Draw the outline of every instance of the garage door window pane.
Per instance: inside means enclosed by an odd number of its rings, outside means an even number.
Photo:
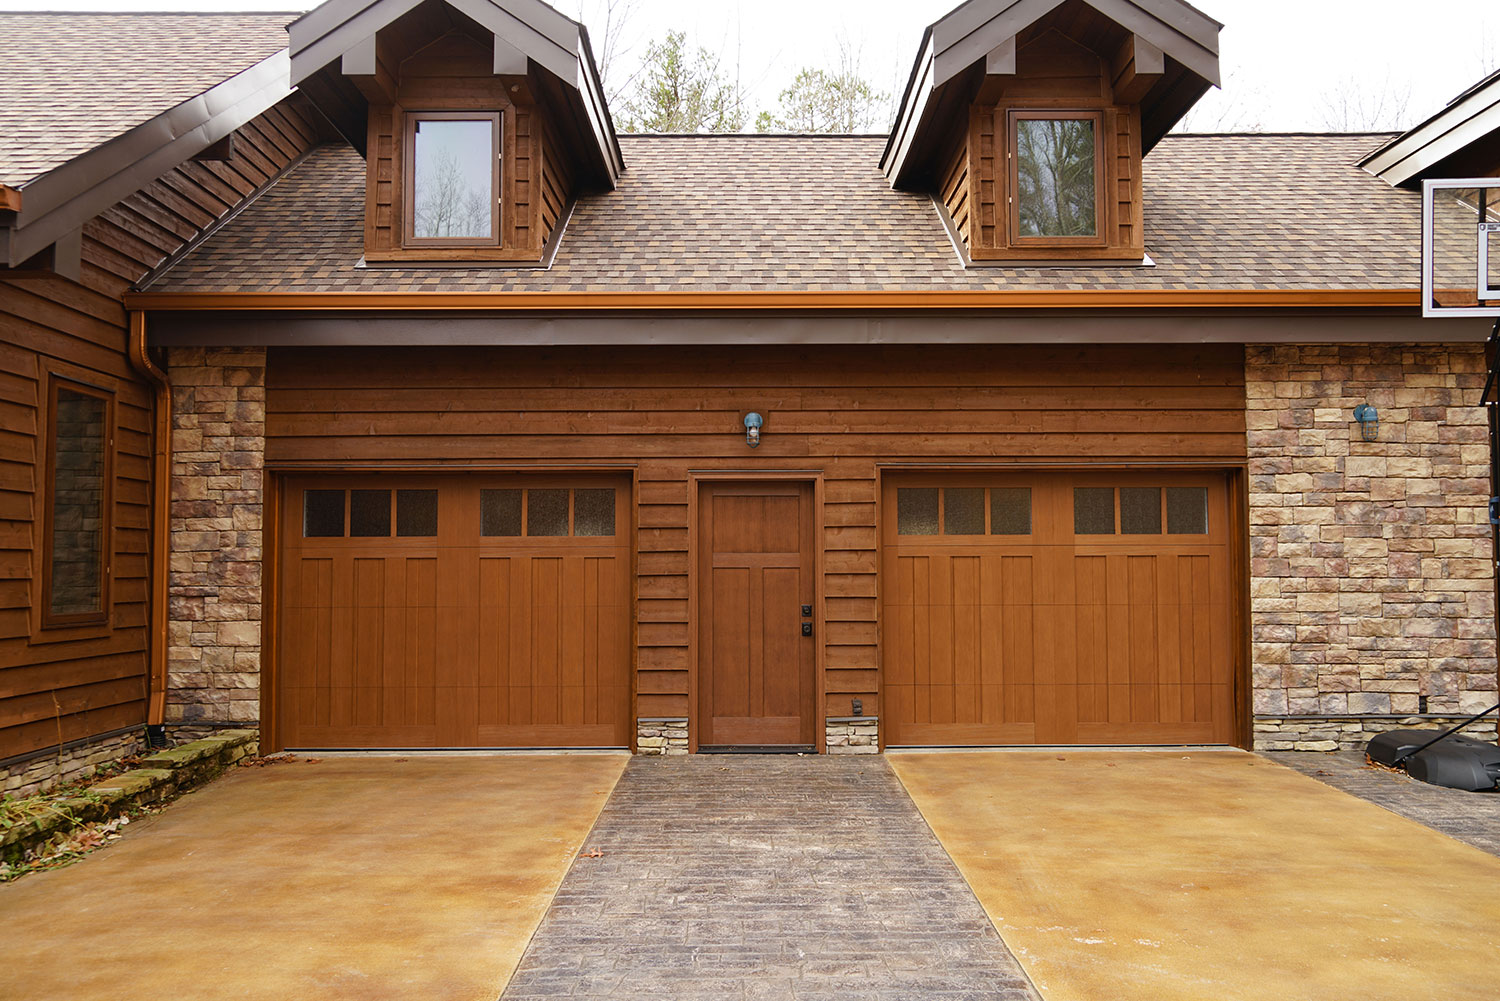
[[[342,537],[344,533],[344,490],[306,490],[304,494],[304,537]]]
[[[1075,535],[1111,535],[1115,533],[1114,507],[1114,488],[1075,488]]]
[[[945,488],[943,501],[944,511],[944,535],[984,535],[984,488]]]
[[[937,488],[898,488],[897,493],[897,531],[899,535],[938,535],[938,502],[939,492]]]
[[[1167,518],[1168,534],[1208,534],[1207,488],[1203,487],[1167,488]]]
[[[481,494],[481,535],[491,537],[517,537],[521,535],[522,519],[522,491],[518,489],[482,489]]]
[[[409,537],[429,537],[437,535],[437,489],[397,490],[397,535]]]
[[[568,489],[533,489],[527,491],[527,508],[526,535],[536,537],[568,536]]]
[[[1120,492],[1120,526],[1122,534],[1140,535],[1161,533],[1161,488],[1121,487]]]
[[[1031,531],[1031,489],[1027,487],[997,487],[990,490],[990,532],[994,535],[1029,535]]]
[[[579,489],[574,492],[574,535],[579,536],[600,537],[615,535],[615,491],[611,489]]]
[[[387,490],[352,490],[350,500],[350,537],[389,537],[391,533],[391,492]]]

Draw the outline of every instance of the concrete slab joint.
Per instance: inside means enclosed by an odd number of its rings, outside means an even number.
[[[261,649],[266,353],[264,348],[171,348],[168,369],[173,389],[173,483],[171,521],[168,723],[257,721],[259,714]]]
[[[637,754],[661,756],[670,755],[684,755],[688,753],[688,719],[684,717],[643,717],[638,719],[637,734]]]
[[[1487,427],[1479,397],[1486,375],[1480,345],[1248,345],[1246,355],[1253,713],[1257,748],[1333,749],[1358,747],[1374,733],[1399,726],[1401,717],[1421,714],[1426,726],[1480,711],[1497,702],[1493,553],[1486,507],[1489,493]],[[1377,440],[1364,441],[1351,412],[1367,402],[1380,414]]]

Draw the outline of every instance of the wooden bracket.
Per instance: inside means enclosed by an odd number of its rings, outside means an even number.
[[[1126,40],[1113,60],[1112,77],[1114,100],[1120,104],[1138,104],[1161,78],[1164,72],[1164,55],[1162,50],[1140,36],[1131,34]]]
[[[397,85],[395,76],[381,58],[377,36],[371,35],[343,54],[341,61],[341,71],[372,104],[396,104]]]
[[[974,101],[979,104],[986,105],[997,103],[1006,85],[1016,75],[1016,63],[1017,41],[1015,35],[1007,38],[987,54],[985,60],[985,78]]]
[[[20,212],[22,207],[22,194],[20,190],[6,185],[0,185],[0,211]]]

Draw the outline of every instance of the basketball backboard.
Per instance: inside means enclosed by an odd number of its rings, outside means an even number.
[[[1500,177],[1423,180],[1422,223],[1422,277],[1423,315],[1429,317],[1460,316],[1500,316]]]

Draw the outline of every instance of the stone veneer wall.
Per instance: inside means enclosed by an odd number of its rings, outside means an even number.
[[[878,717],[856,717],[830,717],[825,720],[826,749],[828,754],[871,754],[879,752]]]
[[[687,718],[639,718],[638,722],[637,739],[637,753],[643,755],[686,755],[689,747]]]
[[[1397,727],[1401,717],[1428,714],[1417,726],[1481,710],[1497,702],[1493,553],[1486,506],[1490,488],[1487,423],[1478,399],[1486,375],[1480,345],[1298,345],[1246,347],[1253,688],[1256,746],[1360,746],[1369,734]],[[1351,415],[1355,405],[1368,402],[1379,410],[1379,440],[1365,443]]]
[[[265,349],[171,348],[169,356],[173,401],[173,484],[171,520],[168,724],[217,722],[255,723],[259,716],[262,591],[262,542],[265,376]]]
[[[73,742],[0,769],[0,795],[18,798],[48,790],[70,781],[89,777],[97,767],[142,752],[144,728],[137,728],[128,732]]]

